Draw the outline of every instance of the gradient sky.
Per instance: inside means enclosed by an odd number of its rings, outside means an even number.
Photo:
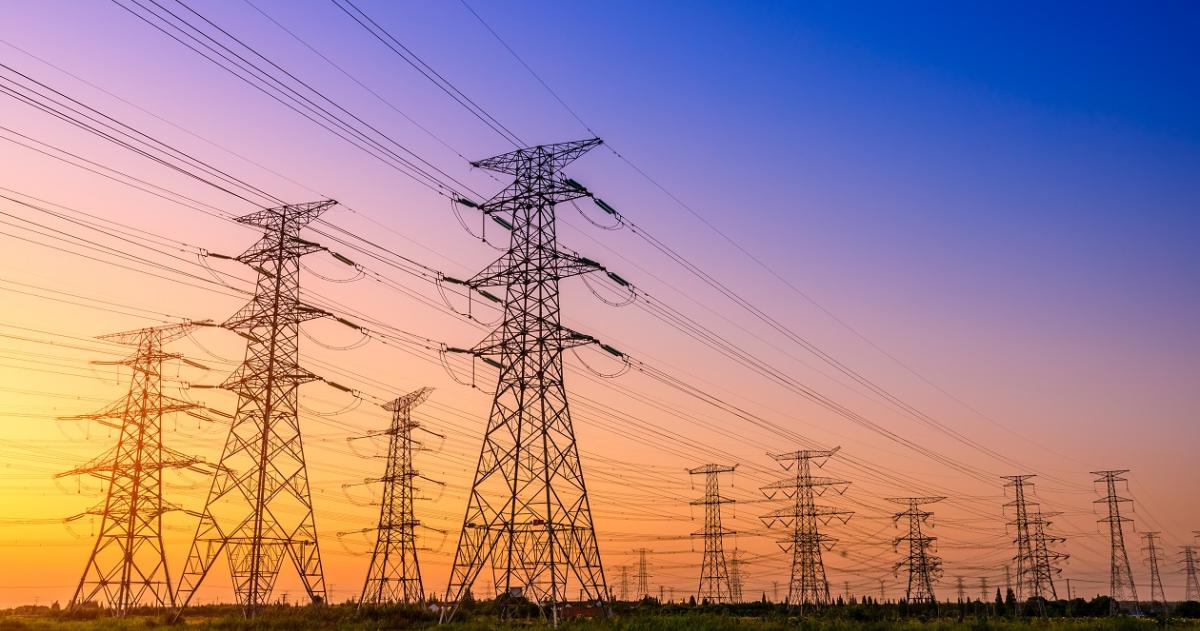
[[[1183,594],[1173,557],[1200,523],[1196,489],[1200,275],[1200,76],[1195,4],[1076,3],[1008,5],[791,3],[475,2],[470,4],[598,135],[811,299],[789,289],[604,148],[580,159],[569,172],[637,223],[805,338],[929,415],[1020,463],[1021,471],[969,449],[879,403],[627,232],[596,230],[570,207],[560,207],[560,238],[739,346],[901,435],[997,475],[1036,472],[1042,506],[1063,512],[1055,528],[1068,537],[1064,575],[1085,596],[1104,590],[1108,543],[1095,524],[1090,470],[1129,467],[1137,530],[1163,530],[1169,554],[1163,569],[1168,598]],[[446,202],[239,82],[110,2],[83,0],[7,7],[0,61],[291,200],[332,196],[355,211],[330,211],[329,220],[456,277],[470,275],[497,255],[461,230]],[[87,365],[104,345],[64,346],[62,335],[86,338],[178,317],[223,319],[240,307],[239,299],[190,289],[16,239],[25,232],[5,225],[0,260],[5,312],[0,323],[0,500],[0,567],[32,567],[25,576],[0,571],[0,605],[69,599],[91,543],[87,517],[66,529],[56,520],[89,508],[102,490],[95,482],[52,482],[49,477],[108,448],[112,432],[52,418],[96,409],[123,392],[120,371]],[[576,424],[610,583],[638,546],[655,548],[652,584],[673,587],[682,598],[695,589],[701,547],[684,536],[700,527],[685,467],[735,458],[742,463],[729,492],[741,502],[728,517],[748,561],[747,594],[757,595],[785,578],[786,560],[756,517],[772,508],[756,489],[773,475],[767,452],[794,446],[638,374],[598,380],[568,354]],[[634,307],[609,308],[574,280],[564,284],[565,322],[846,455],[827,470],[854,483],[836,502],[857,512],[848,525],[829,528],[842,541],[827,558],[833,592],[877,593],[879,578],[896,597],[888,496],[948,494],[934,521],[946,567],[939,595],[950,595],[955,576],[1001,582],[1008,551],[1001,486],[971,479],[829,414],[712,352]],[[452,175],[489,194],[504,185],[465,164],[511,148],[328,3],[253,2],[440,139],[431,137],[242,2],[195,2],[194,8]],[[354,385],[383,398],[427,384],[439,388],[420,416],[448,434],[419,459],[446,490],[428,489],[420,519],[451,534],[428,533],[422,559],[428,592],[442,592],[489,403],[486,393],[456,385],[434,364],[374,343],[349,352],[324,349],[357,341],[342,328],[317,321],[304,343],[305,361],[372,377]],[[589,134],[459,3],[362,2],[363,10],[530,144],[566,140]],[[365,405],[337,417],[307,413],[304,422],[327,573],[338,601],[360,590],[370,540],[336,533],[371,526],[377,489],[342,486],[383,472],[369,445],[348,446],[346,437],[386,424],[386,414]],[[227,255],[254,242],[255,233],[182,208],[5,142],[0,144],[0,185]],[[240,214],[252,208],[2,97],[0,125]],[[344,284],[306,278],[306,287],[402,329],[462,347],[486,332],[368,280]],[[214,367],[209,374],[181,367],[180,380],[216,384],[242,353],[236,335],[207,330],[172,347]],[[180,420],[166,438],[177,449],[216,459],[225,431]],[[51,300],[28,285],[155,311],[123,315]],[[352,402],[339,392],[311,384],[303,393],[309,411],[335,411]],[[206,480],[182,476],[168,489],[172,500],[198,511]],[[176,574],[195,522],[176,513],[168,534]],[[199,595],[205,601],[232,595],[226,575],[214,575]],[[1126,535],[1139,587],[1149,585],[1137,536]],[[347,268],[314,254],[309,270],[342,279]],[[436,288],[398,276],[414,293],[440,302]],[[0,199],[0,211],[40,221],[47,218]],[[233,397],[204,390],[207,403],[231,410]],[[868,474],[850,458],[917,481]],[[217,261],[212,266],[250,282],[251,272]],[[647,424],[608,417],[597,400]],[[20,341],[19,335],[58,340],[59,346]],[[278,592],[298,589],[286,569]],[[652,397],[671,413],[628,396]],[[580,353],[599,369],[604,357]]]

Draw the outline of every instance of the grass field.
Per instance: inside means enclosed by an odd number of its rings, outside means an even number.
[[[801,616],[775,608],[751,612],[729,608],[654,607],[625,609],[607,618],[564,621],[558,628],[582,631],[778,631],[789,630],[818,631],[1013,631],[1039,628],[1048,631],[1134,631],[1160,628],[1200,629],[1200,619],[1173,617],[1050,617],[1012,618],[997,616],[958,615],[957,608],[947,606],[941,617],[907,618],[883,607],[872,611],[861,608],[830,609],[815,615]],[[359,614],[351,604],[326,607],[272,607],[249,620],[233,607],[196,608],[177,624],[168,624],[168,617],[160,613],[139,614],[117,619],[95,611],[68,613],[26,609],[0,612],[0,631],[144,631],[152,629],[190,629],[219,631],[317,629],[356,631],[441,628],[450,631],[473,631],[545,628],[546,624],[537,618],[502,621],[491,615],[479,613],[440,627],[432,612],[408,609],[388,609]]]

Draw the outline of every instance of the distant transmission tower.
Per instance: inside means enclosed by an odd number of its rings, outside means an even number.
[[[165,447],[162,440],[162,419],[171,412],[198,415],[199,406],[164,395],[161,388],[163,361],[183,358],[178,354],[164,352],[163,345],[187,334],[195,325],[185,323],[148,328],[103,336],[98,339],[136,346],[133,356],[115,363],[127,366],[132,370],[132,379],[126,396],[97,413],[63,418],[73,420],[96,420],[120,430],[116,446],[88,463],[57,476],[90,475],[102,479],[108,486],[104,503],[87,512],[102,517],[99,533],[69,607],[73,608],[100,599],[115,615],[122,616],[135,607],[155,607],[174,606],[175,602],[162,539],[162,514],[179,508],[164,501],[162,494],[162,473],[164,469],[181,468],[195,469],[201,461]]]
[[[432,389],[422,388],[393,400],[383,407],[392,413],[391,426],[381,434],[389,436],[388,454],[384,477],[380,479],[384,484],[376,542],[358,606],[424,602],[425,596],[417,554],[415,529],[421,522],[415,518],[414,503],[416,497],[415,479],[423,476],[414,468],[413,451],[422,445],[413,438],[413,432],[422,426],[412,418],[412,410],[427,399]]]
[[[325,311],[301,303],[299,293],[300,256],[321,250],[322,246],[300,238],[300,230],[337,202],[325,201],[266,209],[237,218],[237,222],[263,229],[263,238],[236,259],[259,272],[253,299],[222,325],[248,339],[244,362],[221,386],[238,394],[236,413],[181,577],[177,598],[180,607],[186,607],[223,550],[227,556],[237,600],[248,616],[267,603],[285,557],[293,563],[311,603],[321,604],[327,598],[297,410],[299,385],[317,378],[299,365],[298,340],[301,322],[328,315]]]
[[[1029,502],[1028,497],[1034,485],[1029,481],[1034,475],[1002,476],[1009,481],[1005,486],[1013,489],[1014,499],[1003,506],[1014,509],[1014,520],[1008,523],[1015,528],[1015,543],[1018,550],[1013,558],[1016,564],[1016,597],[1020,604],[1031,598],[1039,598],[1038,606],[1045,608],[1041,600],[1058,600],[1053,578],[1062,571],[1056,566],[1056,562],[1067,556],[1052,549],[1050,545],[1060,543],[1063,539],[1046,535],[1046,527],[1051,523],[1047,520],[1058,513],[1042,513],[1037,503]]]
[[[1120,506],[1124,503],[1131,503],[1133,500],[1117,495],[1116,482],[1127,482],[1126,478],[1120,477],[1129,470],[1110,470],[1091,472],[1099,477],[1096,481],[1105,483],[1106,496],[1093,502],[1107,504],[1107,516],[1097,521],[1109,525],[1111,557],[1110,570],[1110,594],[1112,601],[1111,607],[1113,612],[1117,611],[1121,602],[1131,602],[1134,613],[1138,613],[1138,599],[1123,535],[1123,524],[1132,520],[1120,514]]]
[[[730,592],[730,602],[737,603],[743,602],[743,587],[745,576],[739,550],[735,548],[729,561],[729,566],[730,574],[729,578]]]
[[[725,535],[736,534],[732,531],[725,528],[722,523],[721,506],[736,501],[720,495],[719,482],[719,474],[735,471],[737,465],[731,466],[714,464],[688,469],[690,475],[705,475],[705,494],[703,498],[691,501],[691,505],[702,505],[705,509],[705,518],[703,530],[692,532],[692,536],[702,536],[704,540],[704,553],[697,596],[697,600],[717,603],[730,601],[732,597],[732,589],[730,583],[730,575],[723,543]]]
[[[935,553],[934,543],[937,538],[924,533],[923,526],[934,513],[919,508],[923,505],[934,503],[946,499],[945,497],[913,497],[909,498],[885,498],[889,501],[907,506],[907,510],[894,514],[894,521],[898,523],[901,519],[908,518],[908,534],[896,538],[895,544],[907,543],[907,556],[895,566],[897,571],[905,566],[908,571],[908,582],[906,590],[906,601],[911,604],[937,604],[932,584],[941,576],[941,559]]]
[[[833,507],[815,504],[815,499],[830,489],[842,494],[850,482],[830,478],[812,476],[813,465],[819,468],[841,448],[829,450],[804,450],[772,456],[787,470],[795,474],[761,488],[770,500],[780,493],[790,502],[785,507],[764,515],[762,519],[769,529],[777,523],[791,529],[788,537],[779,542],[784,550],[793,553],[787,604],[803,607],[807,605],[825,605],[831,603],[829,587],[822,558],[822,548],[831,549],[837,540],[819,532],[818,524],[828,525],[834,517],[846,523],[853,513]]]
[[[566,329],[560,323],[559,280],[601,269],[596,262],[559,249],[556,237],[555,204],[589,195],[587,191],[560,173],[562,168],[602,142],[595,139],[526,148],[471,164],[476,167],[516,176],[512,185],[479,207],[483,213],[512,228],[510,246],[499,259],[463,284],[473,289],[501,286],[506,288],[502,325],[469,352],[499,366],[499,379],[448,583],[444,621],[453,617],[460,602],[484,567],[492,568],[496,586],[509,594],[519,593],[535,603],[556,623],[561,605],[567,601],[571,582],[577,583],[583,600],[595,602],[609,599],[564,383],[562,356],[565,349],[596,342],[593,337]]]
[[[1196,550],[1195,546],[1189,545],[1185,545],[1182,550],[1183,556],[1184,573],[1186,578],[1185,601],[1200,601],[1200,582],[1197,577],[1197,565]]]
[[[629,601],[629,589],[630,569],[628,565],[623,565],[619,567],[619,597],[620,601],[625,602]]]
[[[956,577],[956,587],[957,599],[959,603],[966,602],[967,598],[966,597],[964,577]]]
[[[1144,532],[1145,546],[1143,550],[1150,575],[1150,609],[1157,607],[1165,614],[1167,608],[1167,603],[1159,571],[1160,551],[1157,542],[1160,538],[1161,532]]]
[[[637,580],[637,600],[650,597],[650,579],[649,566],[647,556],[651,551],[645,548],[641,548],[637,550],[638,556],[638,563],[637,572],[635,576]]]
[[[989,592],[988,577],[979,577],[980,591],[980,602],[986,603],[989,602]]]

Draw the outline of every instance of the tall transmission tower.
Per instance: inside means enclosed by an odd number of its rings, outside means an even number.
[[[133,375],[126,395],[98,413],[67,417],[63,420],[94,420],[119,430],[117,445],[100,456],[79,467],[56,476],[91,475],[108,484],[104,503],[84,513],[101,516],[99,533],[69,606],[73,608],[99,599],[120,617],[134,608],[174,606],[175,601],[162,538],[162,514],[179,508],[162,499],[162,474],[164,469],[197,469],[202,461],[163,446],[162,423],[164,416],[181,412],[202,418],[197,405],[163,395],[161,384],[164,361],[183,358],[179,354],[164,352],[163,345],[185,335],[197,324],[181,323],[107,335],[97,338],[137,347],[129,358],[114,363],[129,367]]]
[[[937,604],[932,584],[941,576],[941,558],[935,554],[935,537],[925,534],[923,527],[933,513],[919,507],[941,501],[946,497],[911,497],[907,498],[885,498],[889,501],[907,506],[906,510],[894,514],[894,522],[898,523],[902,519],[908,519],[908,534],[895,538],[895,545],[907,543],[907,556],[895,565],[896,571],[905,566],[908,571],[908,579],[906,591],[906,601],[911,604]]]
[[[181,578],[177,598],[180,607],[186,607],[223,550],[227,556],[237,601],[248,616],[267,603],[285,557],[293,563],[311,603],[321,604],[327,597],[298,415],[298,385],[318,378],[299,365],[299,335],[301,322],[328,315],[325,311],[301,303],[299,294],[300,256],[321,250],[322,246],[300,238],[300,230],[337,202],[324,201],[266,209],[237,218],[236,222],[260,228],[265,232],[260,240],[235,259],[258,271],[255,293],[249,303],[221,325],[248,339],[244,362],[221,386],[238,394],[238,403],[228,436]]]
[[[989,602],[989,592],[988,577],[979,577],[980,593],[980,602],[986,603]]]
[[[380,479],[384,484],[375,547],[358,606],[398,603],[424,603],[425,596],[417,554],[415,529],[421,524],[415,517],[414,504],[416,497],[415,479],[423,476],[414,468],[413,451],[421,447],[420,442],[414,439],[413,432],[421,428],[421,424],[412,418],[412,410],[428,398],[432,389],[422,388],[387,403],[384,408],[393,413],[390,427],[379,435],[389,436],[387,462],[384,476]]]
[[[831,603],[829,587],[822,557],[822,548],[831,550],[837,539],[819,533],[819,525],[827,525],[835,518],[845,524],[854,513],[829,506],[816,504],[815,499],[831,488],[839,494],[843,493],[850,482],[811,474],[813,467],[821,468],[841,447],[830,450],[802,450],[784,454],[772,455],[785,470],[794,473],[762,488],[769,500],[780,494],[790,503],[761,517],[768,528],[779,524],[791,529],[788,537],[779,541],[783,549],[792,553],[791,573],[787,601],[788,605],[825,605]]]
[[[721,495],[719,484],[719,474],[733,472],[738,465],[707,464],[700,467],[688,469],[690,475],[705,475],[705,493],[703,498],[693,500],[690,504],[704,506],[705,512],[704,526],[702,530],[693,532],[691,536],[702,536],[704,541],[704,550],[697,599],[714,603],[729,602],[732,597],[729,568],[724,549],[724,536],[736,533],[723,527],[721,505],[735,502],[735,500]]]
[[[499,366],[498,383],[448,582],[444,620],[451,619],[481,570],[490,563],[496,587],[508,594],[518,593],[537,603],[555,624],[572,582],[577,583],[583,600],[595,602],[609,599],[564,383],[562,356],[565,349],[595,342],[593,337],[566,329],[560,323],[559,280],[602,269],[596,262],[558,248],[556,235],[555,204],[589,195],[587,191],[560,172],[568,164],[602,142],[594,139],[521,149],[471,164],[476,167],[515,176],[514,182],[480,207],[481,212],[511,228],[510,247],[499,259],[463,284],[473,289],[505,286],[504,316],[500,326],[469,352]]]
[[[1134,613],[1138,612],[1138,599],[1124,540],[1123,524],[1132,520],[1121,515],[1120,508],[1123,503],[1131,503],[1132,499],[1121,497],[1117,492],[1117,482],[1128,482],[1122,475],[1129,470],[1109,470],[1091,472],[1100,477],[1095,481],[1105,483],[1106,496],[1093,502],[1106,504],[1107,516],[1097,521],[1108,524],[1110,536],[1110,596],[1112,600],[1111,611],[1116,612],[1121,602],[1131,602]]]
[[[630,569],[628,565],[623,565],[619,567],[619,600],[625,602],[629,601],[629,589]]]
[[[1150,575],[1150,605],[1151,609],[1158,607],[1162,612],[1166,613],[1167,603],[1159,571],[1160,551],[1157,543],[1160,538],[1161,532],[1143,532],[1142,535],[1145,540],[1145,546],[1143,550]]]
[[[637,550],[638,556],[638,564],[635,576],[637,580],[637,600],[650,597],[650,580],[649,565],[647,555],[651,551],[645,548],[641,548]]]
[[[957,599],[959,603],[967,602],[964,578],[960,576],[961,577],[956,577],[956,587]]]
[[[1053,578],[1061,572],[1055,563],[1067,556],[1052,549],[1053,544],[1061,543],[1065,539],[1048,536],[1046,529],[1055,513],[1043,513],[1037,503],[1028,501],[1033,485],[1029,480],[1035,475],[1002,476],[1009,481],[1005,486],[1013,490],[1014,499],[1003,506],[1013,509],[1014,519],[1008,524],[1016,529],[1014,541],[1017,550],[1013,559],[1016,564],[1016,595],[1019,603],[1032,598],[1040,599],[1038,607],[1043,607],[1041,600],[1047,599],[1058,600]]]
[[[1186,545],[1182,548],[1184,571],[1186,579],[1185,595],[1184,601],[1200,601],[1200,582],[1197,577],[1197,562],[1195,545]]]
[[[730,602],[735,603],[743,602],[743,588],[745,576],[739,550],[735,548],[729,560],[729,574],[730,596]]]

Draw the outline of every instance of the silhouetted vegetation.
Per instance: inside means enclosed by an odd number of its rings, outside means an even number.
[[[882,603],[870,598],[803,612],[763,600],[733,605],[675,603],[660,604],[654,599],[614,604],[608,617],[565,619],[559,628],[568,630],[657,631],[886,631],[1016,631],[1029,628],[1047,631],[1133,631],[1160,628],[1200,629],[1200,602],[1176,603],[1168,615],[1110,615],[1112,602],[1104,596],[1091,600],[1031,601],[1021,604],[998,596],[993,602],[973,601],[917,607],[895,602]],[[245,619],[238,608],[227,606],[200,606],[189,609],[183,620],[173,623],[163,611],[146,610],[118,620],[95,608],[67,611],[45,607],[24,607],[0,612],[0,631],[142,631],[161,629],[212,631],[277,631],[300,629],[367,631],[441,628],[453,631],[473,631],[538,628],[543,625],[537,608],[520,597],[503,600],[470,601],[453,624],[438,626],[436,613],[427,608],[408,606],[377,607],[359,611],[353,603],[323,607],[272,606],[252,619]]]

